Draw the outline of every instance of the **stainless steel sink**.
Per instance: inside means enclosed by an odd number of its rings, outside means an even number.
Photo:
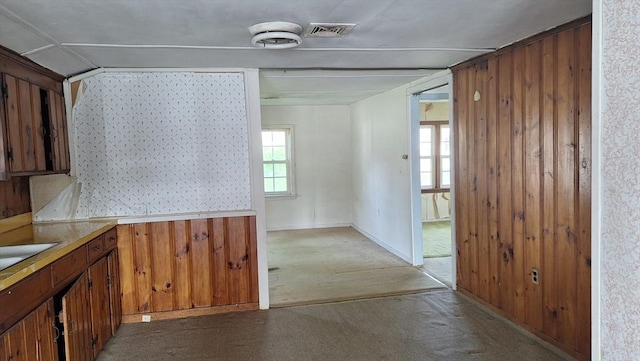
[[[0,270],[5,269],[13,265],[37,254],[49,248],[53,247],[57,243],[43,243],[41,244],[13,245],[11,246],[0,246]]]

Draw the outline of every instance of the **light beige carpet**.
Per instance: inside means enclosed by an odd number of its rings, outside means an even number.
[[[420,292],[428,289],[443,288],[443,284],[402,260],[376,244],[352,228],[329,228],[327,229],[299,230],[269,232],[267,237],[269,274],[270,301],[271,307],[318,303]]]
[[[451,220],[446,220],[444,221],[437,221],[423,222],[422,226],[423,230],[423,255],[425,258],[438,257],[444,257],[451,256],[451,249],[452,245],[451,234]]]

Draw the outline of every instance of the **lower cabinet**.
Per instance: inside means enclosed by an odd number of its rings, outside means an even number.
[[[121,317],[116,316],[122,312],[113,310],[119,310],[119,284],[117,274],[117,270],[113,265],[113,260],[117,261],[117,250],[113,250],[107,257],[101,258],[84,272],[62,297],[62,311],[58,317],[63,323],[65,353],[67,361],[90,361],[94,359],[114,333],[121,321]]]
[[[53,298],[47,301],[24,318],[0,337],[0,360],[23,361],[54,361],[58,360],[58,347],[57,342],[59,334],[54,326],[54,307]]]
[[[122,321],[121,294],[119,275],[118,252],[115,243],[117,229],[113,228],[26,279],[0,293],[0,361],[93,361],[114,334]]]

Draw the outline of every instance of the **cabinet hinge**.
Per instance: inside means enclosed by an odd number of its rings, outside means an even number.
[[[0,91],[3,98],[8,98],[8,89],[6,84],[2,83],[1,88],[0,86]]]
[[[8,148],[7,153],[7,157],[9,161],[12,161],[13,159],[13,152],[12,148]]]
[[[97,344],[97,337],[93,337],[91,340],[91,345],[92,349],[96,349],[95,348]]]
[[[88,289],[91,290],[93,286],[93,283],[91,279],[89,279],[88,282]]]
[[[106,278],[106,282],[107,286],[110,286],[111,284],[111,279],[108,275]]]

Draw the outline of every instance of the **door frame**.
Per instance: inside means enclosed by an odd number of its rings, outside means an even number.
[[[411,189],[411,218],[413,265],[420,265],[424,264],[423,253],[422,222],[421,195],[419,158],[419,136],[420,124],[419,101],[423,98],[428,98],[420,94],[426,91],[446,85],[450,85],[449,98],[449,125],[453,135],[450,140],[451,149],[455,149],[455,139],[453,121],[453,78],[450,70],[445,70],[414,84],[407,89],[409,134],[410,144],[410,158],[409,169]],[[456,290],[456,273],[455,214],[455,168],[456,160],[452,151],[451,158],[452,169],[450,192],[452,205],[451,217],[452,256],[451,260],[452,268],[452,289]]]

